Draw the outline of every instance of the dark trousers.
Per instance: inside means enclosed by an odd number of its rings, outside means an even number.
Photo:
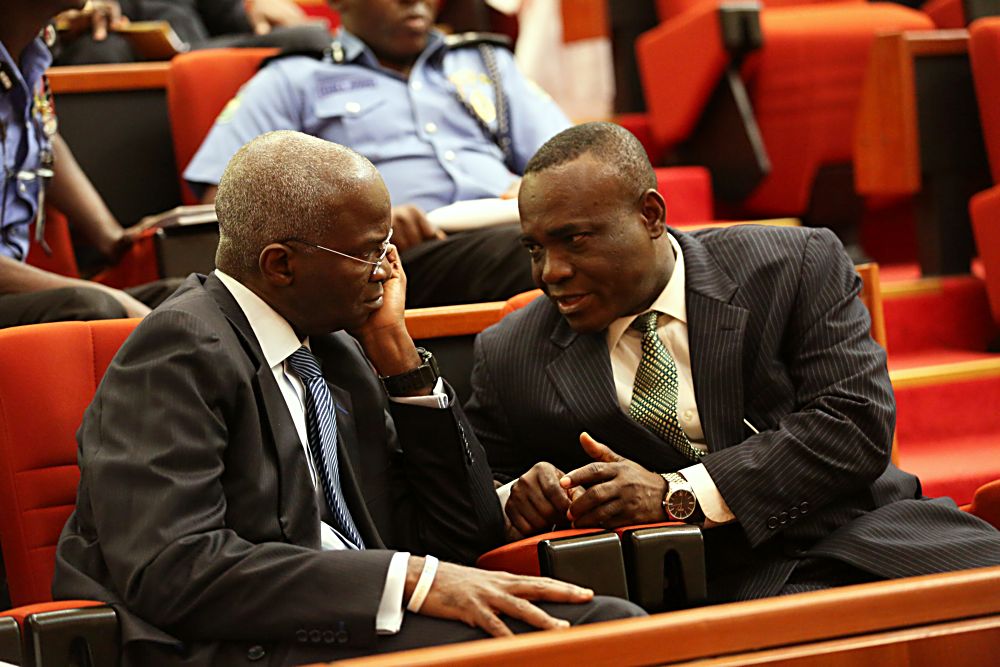
[[[206,664],[231,665],[249,664],[282,667],[340,660],[366,655],[385,653],[488,638],[484,631],[467,626],[462,622],[433,618],[407,612],[399,634],[380,636],[374,646],[359,648],[345,648],[333,643],[325,643],[320,635],[316,642],[267,644],[257,644],[250,642],[225,642],[206,647],[195,648],[189,659],[141,644],[129,646],[123,662],[124,667],[136,665],[168,665],[179,667],[189,664]],[[554,617],[568,620],[572,626],[646,615],[643,610],[629,602],[616,598],[597,596],[589,603],[579,605],[541,603],[537,604]],[[518,634],[535,630],[520,622],[504,618],[509,628]],[[208,648],[212,652],[207,654],[200,649]]]
[[[442,240],[428,241],[402,252],[401,258],[407,277],[407,307],[412,308],[505,300],[518,293],[536,288],[531,276],[530,258],[520,242],[521,228],[515,223],[453,234]]]
[[[69,287],[35,292],[0,295],[0,328],[40,323],[63,321],[82,321],[123,318],[126,314],[120,304],[111,296],[99,289],[87,287]],[[178,279],[166,279],[123,290],[149,307],[155,307],[173,293],[182,281]]]

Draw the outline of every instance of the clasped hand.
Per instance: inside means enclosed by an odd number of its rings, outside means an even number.
[[[553,525],[569,521],[575,528],[592,527],[612,528],[632,524],[657,522],[666,519],[661,505],[666,491],[666,482],[661,476],[619,455],[583,432],[580,437],[581,447],[595,461],[568,473],[563,473],[549,463],[538,463],[514,483],[506,507],[506,513],[513,527],[522,537],[550,530]]]

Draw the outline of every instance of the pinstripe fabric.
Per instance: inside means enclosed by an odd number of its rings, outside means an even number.
[[[309,446],[318,475],[321,481],[325,499],[337,523],[336,527],[353,546],[364,549],[364,543],[349,511],[342,491],[337,451],[337,427],[333,400],[324,378],[318,361],[304,345],[287,358],[288,363],[303,382],[306,389],[306,417]]]
[[[889,464],[895,408],[883,350],[870,339],[868,313],[857,297],[860,281],[837,239],[826,229],[743,227],[674,234],[684,252],[689,341],[696,399],[709,450],[702,461],[740,524],[732,530],[705,532],[711,573],[716,563],[714,599],[748,599],[777,594],[800,560],[813,557],[833,558],[883,578],[1000,564],[1000,533],[984,522],[958,511],[950,501],[921,499],[919,480]],[[674,448],[631,419],[620,408],[614,395],[608,350],[602,335],[575,335],[548,300],[541,298],[482,333],[477,341],[472,396],[466,410],[500,480],[518,475],[542,459],[566,472],[588,462],[579,446],[579,432],[585,430],[621,454],[656,472],[669,472],[689,464]],[[756,436],[743,423],[744,418],[761,432]]]

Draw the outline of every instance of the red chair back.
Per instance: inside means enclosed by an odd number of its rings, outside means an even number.
[[[234,48],[201,50],[177,56],[171,62],[167,82],[168,108],[174,145],[175,158],[181,183],[182,199],[186,205],[199,202],[181,176],[222,110],[236,94],[242,85],[256,73],[264,59],[277,53],[277,49],[244,49]]]
[[[1000,183],[1000,17],[989,17],[974,22],[970,29],[969,55],[979,107],[981,122],[994,183]]]
[[[15,606],[50,601],[55,549],[61,531],[75,504],[79,476],[75,435],[83,415],[112,357],[137,324],[137,319],[43,324],[0,330],[0,450],[0,535],[11,598]]]
[[[986,289],[995,321],[1000,323],[1000,17],[989,17],[975,21],[970,28],[969,52],[984,138],[991,167],[994,187],[978,194],[971,199],[970,210],[973,230],[985,274]]]

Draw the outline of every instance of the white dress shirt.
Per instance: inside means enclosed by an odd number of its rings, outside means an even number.
[[[675,254],[674,270],[667,284],[650,308],[661,313],[658,319],[657,332],[663,344],[674,359],[678,377],[678,393],[677,416],[679,422],[694,448],[704,452],[707,448],[695,396],[687,330],[684,260],[682,250],[674,237],[668,235]],[[641,343],[642,333],[629,327],[638,315],[630,315],[616,320],[609,325],[606,336],[617,398],[623,411],[628,412],[632,397],[635,379],[642,355]],[[727,523],[735,518],[704,466],[699,463],[679,471],[691,484],[706,517],[717,523]],[[505,508],[513,481],[496,490]]]
[[[217,268],[215,274],[232,295],[248,320],[290,412],[308,463],[311,481],[314,487],[317,483],[315,465],[309,448],[306,421],[305,387],[286,360],[301,346],[309,347],[309,340],[300,341],[288,322],[252,291],[237,280]],[[404,610],[402,602],[409,552],[397,552],[391,559],[376,619],[376,630],[381,634],[394,634],[400,630]],[[358,548],[326,522],[320,521],[322,551]],[[432,395],[408,398],[392,398],[391,400],[437,408],[449,407],[448,395],[443,392],[443,385],[440,378]]]

